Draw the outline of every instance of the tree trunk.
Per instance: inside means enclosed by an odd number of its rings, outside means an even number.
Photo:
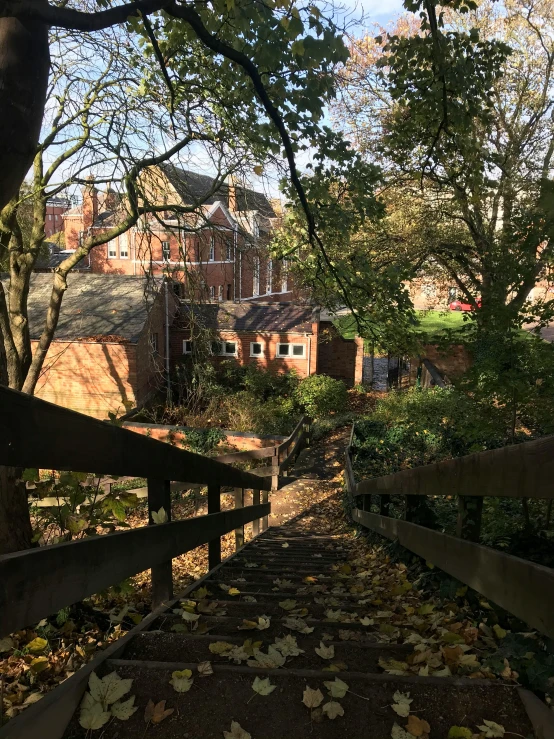
[[[0,210],[16,195],[33,161],[36,152],[45,105],[50,62],[47,26],[41,22],[26,20],[22,21],[12,18],[0,18],[0,109],[3,113],[0,117]],[[46,0],[36,0],[38,5]]]
[[[30,548],[32,544],[32,531],[25,483],[19,480],[21,471],[11,467],[0,466],[0,555],[6,554]]]

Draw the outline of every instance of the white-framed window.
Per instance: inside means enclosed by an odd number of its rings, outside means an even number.
[[[231,241],[227,239],[226,246],[226,261],[232,261],[233,259],[233,245]]]
[[[183,340],[183,354],[189,355],[192,354],[193,348],[193,344],[192,340]]]
[[[124,233],[119,236],[119,256],[122,260],[128,258],[128,233]]]
[[[250,357],[263,357],[264,353],[263,344],[260,342],[250,342]]]
[[[268,294],[272,292],[273,284],[273,260],[269,259],[267,263],[266,278],[266,293]]]
[[[215,300],[215,286],[211,286],[210,289],[210,300]]]
[[[260,293],[260,260],[259,256],[255,256],[253,263],[253,296],[258,296]]]
[[[212,343],[212,354],[220,356],[237,356],[237,343],[234,341],[217,341]]]
[[[108,258],[117,258],[117,243],[116,239],[114,239],[108,243]]]
[[[218,289],[218,299],[220,302],[223,301],[223,289],[224,291],[223,285],[220,285]]]
[[[150,336],[150,343],[151,349],[154,354],[158,354],[159,352],[159,346],[158,333],[151,333]]]
[[[52,214],[49,214],[48,216],[48,220],[51,221],[52,219]]]
[[[277,343],[277,357],[282,358],[289,358],[298,359],[305,358],[305,344],[289,343],[282,342],[284,343]]]
[[[287,260],[282,260],[281,267],[281,292],[284,293],[288,292],[288,264]]]
[[[215,261],[215,236],[212,234],[210,238],[209,257],[209,261]]]
[[[162,248],[162,259],[165,263],[166,262],[170,261],[170,242],[168,241],[163,241],[161,242]]]

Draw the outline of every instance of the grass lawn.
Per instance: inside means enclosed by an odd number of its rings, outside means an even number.
[[[428,339],[438,338],[447,331],[455,331],[460,329],[464,326],[463,313],[454,311],[441,311],[429,310],[429,311],[417,311],[417,323],[414,327],[414,331],[419,335],[425,334]],[[356,333],[356,326],[354,318],[350,315],[343,315],[334,322],[344,338],[351,339],[355,337]]]

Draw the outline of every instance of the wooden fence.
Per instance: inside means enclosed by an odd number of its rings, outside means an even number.
[[[119,532],[0,556],[0,637],[37,621],[148,568],[152,570],[152,598],[154,607],[172,598],[172,559],[203,544],[208,543],[210,569],[221,562],[221,536],[235,529],[237,548],[244,543],[244,525],[252,521],[255,534],[266,528],[271,507],[268,501],[269,479],[239,470],[219,461],[195,454],[6,388],[0,386],[0,465],[22,468],[38,468],[147,478],[149,525],[135,530]],[[186,520],[172,521],[170,481],[208,485],[208,514]],[[221,488],[235,489],[235,510],[222,512],[220,506]],[[168,522],[154,525],[151,513],[164,508]],[[252,505],[244,506],[245,490],[252,490]]]
[[[358,481],[355,476],[352,461],[355,433],[353,425],[345,462],[345,483],[352,505],[352,517],[355,522],[399,543],[472,588],[543,633],[554,638],[554,570],[479,544],[483,500],[485,496],[500,497],[554,499],[554,436],[422,466],[377,478]],[[412,522],[417,496],[455,496],[458,504],[457,532],[455,537]],[[397,519],[389,516],[391,495],[404,496],[404,519]],[[372,496],[377,496],[379,514],[370,512]]]
[[[311,419],[305,414],[290,435],[278,445],[217,456],[216,460],[225,464],[234,464],[256,459],[271,458],[271,468],[261,470],[264,475],[271,475],[272,483],[272,490],[278,490],[279,476],[289,468],[303,447],[309,444],[309,438],[311,423]],[[253,470],[254,474],[260,474],[260,470]]]

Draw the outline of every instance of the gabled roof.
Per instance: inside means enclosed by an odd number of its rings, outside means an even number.
[[[186,328],[192,318],[205,328],[217,331],[229,331],[263,333],[312,333],[312,307],[285,303],[275,303],[265,304],[222,302],[217,304],[204,304],[200,305],[181,302],[181,324]]]
[[[55,335],[56,340],[76,340],[136,342],[147,320],[148,314],[155,295],[147,292],[146,283],[143,277],[116,275],[95,275],[83,273],[70,273],[68,277],[68,286],[63,298],[60,316]],[[44,326],[44,321],[51,294],[53,277],[51,273],[34,273],[31,278],[28,306],[31,338],[38,339]],[[3,274],[1,278],[9,301],[9,277]]]
[[[189,204],[200,201],[210,204],[221,201],[232,211],[229,207],[229,192],[230,188],[228,184],[223,184],[209,197],[205,199],[206,195],[211,192],[214,182],[213,177],[182,169],[170,163],[164,163],[159,165],[171,184],[182,199],[184,203]],[[236,185],[235,187],[236,211],[257,211],[267,217],[274,218],[276,215],[270,202],[264,193]]]

